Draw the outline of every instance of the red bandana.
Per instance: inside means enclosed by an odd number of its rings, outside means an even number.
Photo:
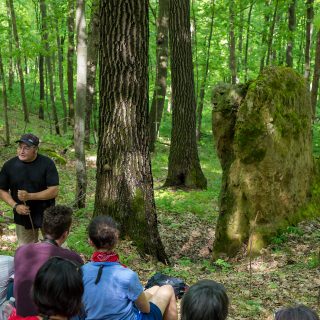
[[[120,263],[118,254],[114,252],[102,252],[96,251],[98,252],[94,252],[91,258],[91,261],[96,262],[117,262],[121,264],[123,266],[126,267],[126,266]]]

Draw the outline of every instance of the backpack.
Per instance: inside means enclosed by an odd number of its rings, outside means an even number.
[[[159,272],[153,275],[148,281],[145,287],[145,289],[147,289],[155,285],[160,286],[168,284],[172,286],[174,290],[175,294],[177,298],[181,299],[184,294],[188,289],[189,287],[182,279],[175,277],[168,276]]]

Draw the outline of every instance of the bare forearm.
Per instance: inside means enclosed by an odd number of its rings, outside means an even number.
[[[14,201],[13,199],[8,191],[7,191],[0,189],[0,199],[7,203],[9,206],[14,207],[14,206],[16,203],[15,199]]]
[[[51,186],[53,187],[48,187],[48,188],[42,191],[34,193],[28,193],[27,191],[23,190],[18,190],[18,196],[19,200],[23,201],[34,200],[47,200],[55,198],[58,194],[58,186]]]

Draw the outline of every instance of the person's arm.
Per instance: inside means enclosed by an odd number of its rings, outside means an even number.
[[[13,199],[8,191],[0,189],[0,199],[7,203],[10,206],[15,209],[15,211],[19,214],[23,215],[27,215],[31,212],[30,211],[29,207],[23,204],[17,204],[17,202]]]
[[[18,190],[18,197],[20,201],[37,200],[47,200],[56,198],[58,194],[59,188],[58,186],[51,186],[46,189],[42,191],[33,193],[29,193],[25,190]]]
[[[150,299],[152,295],[146,292],[142,292],[135,301],[136,308],[137,307],[141,312],[146,313],[150,313],[150,308],[149,299]],[[150,297],[148,296],[149,294],[150,296]]]

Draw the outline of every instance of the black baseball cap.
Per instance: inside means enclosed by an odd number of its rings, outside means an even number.
[[[28,134],[23,134],[20,139],[15,142],[18,143],[18,142],[27,144],[29,146],[38,146],[39,144],[39,138],[36,136],[30,133],[26,133]]]

